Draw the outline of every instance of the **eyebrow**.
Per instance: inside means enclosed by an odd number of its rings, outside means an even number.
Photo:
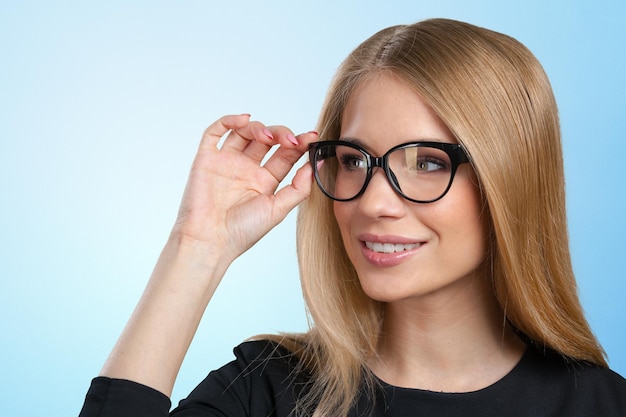
[[[357,138],[349,137],[339,137],[338,141],[339,140],[351,143],[356,145],[364,149],[370,153],[370,148],[361,140]],[[410,139],[402,143],[415,142],[428,142],[449,143],[455,143],[453,142],[449,142],[440,138],[422,138],[418,139]]]
[[[337,140],[348,142],[356,145],[361,147],[365,149],[367,149],[367,148],[363,141],[359,139],[350,137],[339,137],[339,139]]]

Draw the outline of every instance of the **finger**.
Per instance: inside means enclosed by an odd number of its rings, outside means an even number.
[[[274,145],[278,144],[289,148],[293,148],[299,145],[298,140],[290,129],[284,126],[266,126],[260,122],[255,121],[250,123],[242,128],[233,131],[226,139],[222,147],[223,150],[233,150],[243,152],[249,157],[260,163]]]
[[[304,151],[308,151],[309,144],[313,142],[315,142],[319,140],[319,135],[317,131],[311,131],[297,136],[298,146],[300,148],[304,150]]]
[[[201,149],[214,147],[215,148],[220,140],[228,131],[242,128],[248,124],[250,116],[249,114],[243,114],[241,115],[231,115],[223,116],[212,124],[204,131],[200,144]]]
[[[282,181],[296,163],[306,151],[309,143],[316,140],[318,136],[316,132],[309,132],[296,137],[299,143],[298,147],[285,148],[281,146],[267,161],[264,165],[264,168],[269,171],[271,175],[279,181]]]
[[[253,160],[260,164],[263,158],[267,155],[271,148],[271,146],[255,141],[251,141],[244,150],[244,153]]]
[[[300,144],[297,138],[294,134],[292,130],[284,126],[270,126],[266,128],[271,134],[273,138],[275,143],[286,146],[290,148],[294,147],[298,147]]]
[[[280,222],[290,211],[307,198],[310,194],[313,181],[313,172],[310,164],[307,163],[298,169],[290,185],[284,187],[275,194],[275,198],[273,214],[275,217],[274,219],[276,223]]]
[[[243,151],[248,147],[250,143],[255,142],[268,146],[270,146],[276,143],[272,134],[268,128],[267,129],[263,123],[255,121],[233,130],[227,137],[222,146],[222,150],[230,150],[239,152]]]
[[[254,160],[259,163],[267,154],[273,145],[280,144],[292,149],[297,141],[291,130],[284,126],[271,126],[267,127],[259,123],[250,123],[249,131],[256,137],[259,137],[259,140],[251,141],[244,150],[245,154]]]
[[[237,129],[236,132],[245,138],[252,139],[264,144],[271,146],[276,145],[282,145],[290,147],[298,146],[299,144],[297,139],[292,130],[283,125],[267,126],[263,124],[255,121],[240,129]]]

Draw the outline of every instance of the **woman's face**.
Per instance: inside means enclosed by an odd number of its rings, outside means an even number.
[[[450,189],[444,197],[436,202],[423,204],[410,202],[394,192],[382,169],[376,168],[364,194],[350,202],[334,202],[334,211],[347,253],[357,271],[362,288],[369,297],[379,301],[388,302],[445,295],[469,281],[486,256],[486,227],[481,215],[481,199],[470,164],[461,164],[457,171]],[[431,141],[457,143],[452,134],[426,103],[406,83],[390,75],[377,75],[363,82],[352,94],[345,109],[342,120],[341,138],[358,141],[372,156],[381,156],[393,146],[410,141]]]

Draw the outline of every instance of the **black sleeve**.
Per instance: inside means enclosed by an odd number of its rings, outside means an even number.
[[[217,370],[210,373],[170,415],[174,417],[252,417],[273,415],[277,417],[290,415],[294,408],[296,399],[306,384],[306,379],[302,379],[296,371],[297,362],[290,353],[272,342],[264,341],[244,343],[234,349],[236,359]],[[98,377],[93,380],[79,417],[167,417],[171,404],[167,396],[149,387],[131,381]]]
[[[98,377],[93,379],[79,417],[167,417],[171,403],[167,396],[156,390],[141,384],[126,380]]]
[[[274,343],[266,341],[246,342],[234,349],[236,359],[218,370],[211,372],[171,414],[172,417],[211,417],[215,416],[226,417],[266,417],[270,415],[278,417],[291,415],[298,397],[306,385],[307,378],[305,374],[297,371],[297,361],[292,354]]]

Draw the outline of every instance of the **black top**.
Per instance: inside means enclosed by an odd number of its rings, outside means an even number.
[[[519,363],[508,375],[489,387],[471,393],[444,393],[395,387],[381,381],[374,401],[362,396],[350,417],[365,416],[374,407],[373,416],[480,417],[496,416],[519,417],[548,417],[555,416],[578,417],[626,417],[626,380],[609,369],[569,361],[553,353],[544,353],[529,347]],[[307,386],[308,375],[296,372],[297,361],[284,349],[268,341],[246,342],[234,349],[236,359],[218,370],[210,373],[170,415],[174,417],[207,417],[211,416],[230,417],[293,417],[294,402]],[[170,406],[170,401],[166,396],[148,387],[129,381],[98,377],[93,380],[79,417],[166,417]]]

